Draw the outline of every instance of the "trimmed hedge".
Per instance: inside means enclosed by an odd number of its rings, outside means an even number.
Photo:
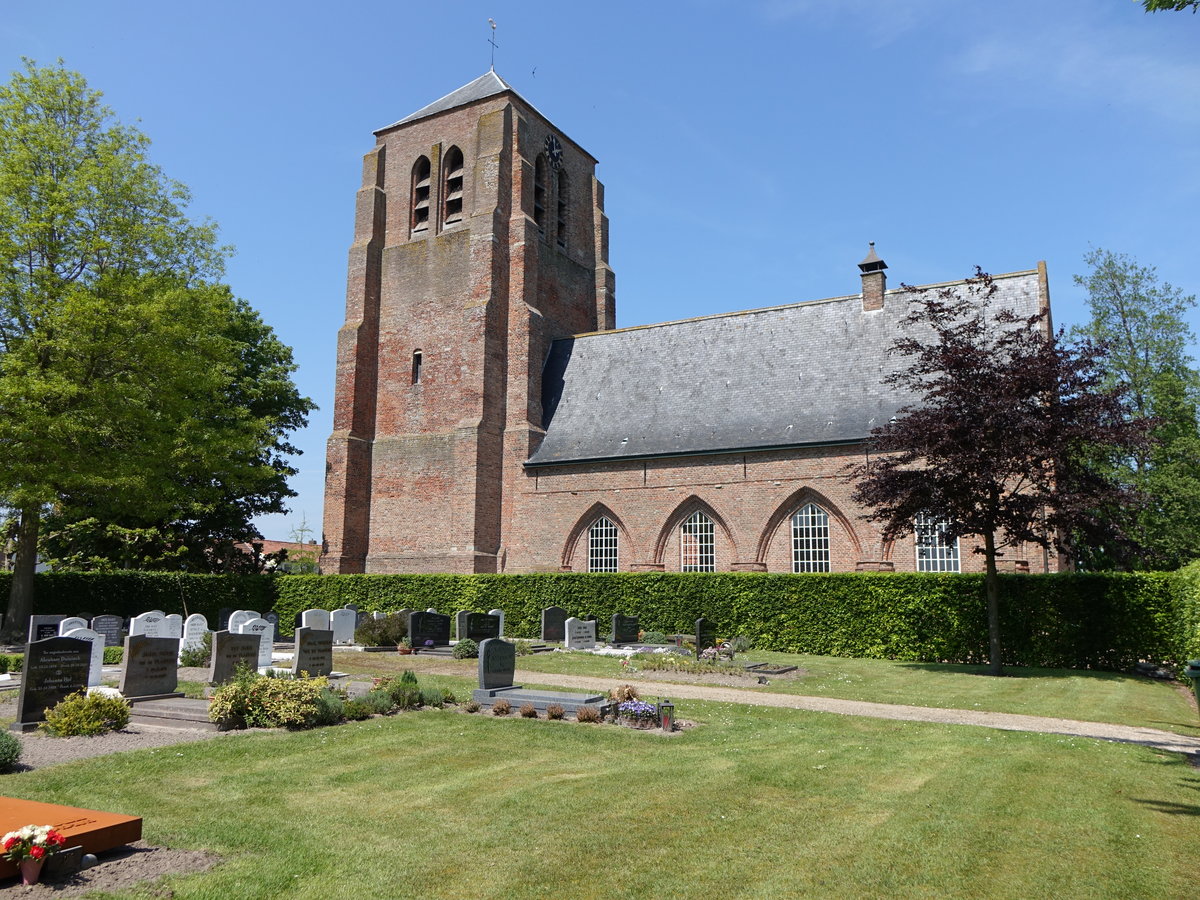
[[[170,613],[203,613],[213,622],[222,606],[278,612],[282,631],[289,632],[295,616],[307,608],[334,609],[352,602],[365,611],[436,608],[441,612],[505,610],[508,636],[537,638],[542,608],[556,604],[574,615],[596,614],[604,632],[614,612],[637,616],[646,630],[689,632],[700,615],[712,621],[721,636],[746,635],[758,648],[823,655],[973,663],[985,661],[987,642],[982,575],[844,573],[840,574],[668,573],[481,575],[333,575],[221,576],[131,572],[127,573],[45,573],[36,577],[35,613],[106,612],[130,616],[155,607]],[[1002,575],[1002,619],[1005,665],[1126,671],[1140,660],[1178,666],[1190,657],[1200,657],[1200,562],[1176,573]],[[0,590],[8,589],[7,573],[0,575]]]

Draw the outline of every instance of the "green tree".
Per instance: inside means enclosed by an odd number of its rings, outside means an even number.
[[[185,214],[188,192],[147,160],[148,138],[119,123],[78,73],[28,62],[0,91],[0,459],[0,498],[17,514],[17,555],[6,621],[7,634],[19,637],[32,606],[33,575],[43,518],[72,508],[87,510],[104,524],[173,522],[182,508],[198,519],[205,506],[212,512],[270,468],[277,496],[286,496],[285,470],[275,466],[290,449],[282,436],[306,415],[309,401],[272,414],[269,407],[284,394],[251,382],[256,367],[275,380],[290,371],[290,356],[273,347],[274,338],[253,312],[217,283],[225,256],[210,223],[193,223]]]
[[[1142,5],[1147,12],[1170,11],[1182,11],[1190,8],[1194,14],[1200,5],[1200,0],[1142,0]]]
[[[1177,568],[1200,556],[1200,411],[1200,377],[1187,350],[1195,339],[1185,317],[1196,305],[1195,297],[1159,279],[1154,268],[1140,265],[1128,255],[1097,248],[1084,256],[1091,272],[1075,276],[1075,282],[1087,290],[1091,317],[1088,323],[1072,330],[1072,336],[1104,345],[1107,351],[1106,386],[1123,388],[1128,417],[1151,422],[1152,443],[1139,452],[1106,462],[1115,477],[1132,482],[1147,498],[1147,505],[1139,512],[1134,534],[1142,550],[1133,559],[1124,558],[1105,545],[1093,546],[1081,561],[1089,567]]]

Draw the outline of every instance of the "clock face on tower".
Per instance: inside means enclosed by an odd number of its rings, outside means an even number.
[[[555,135],[552,134],[547,136],[545,143],[545,151],[551,166],[555,169],[559,169],[562,163],[563,151],[561,144]]]

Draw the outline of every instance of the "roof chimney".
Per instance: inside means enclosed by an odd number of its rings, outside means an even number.
[[[879,310],[883,308],[886,288],[886,276],[883,270],[887,268],[886,263],[875,253],[875,241],[870,241],[869,246],[869,252],[865,259],[858,264],[861,272],[862,284],[862,301],[864,310]]]

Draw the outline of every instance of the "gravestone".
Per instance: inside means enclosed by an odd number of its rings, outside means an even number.
[[[541,640],[549,642],[562,642],[565,638],[565,624],[567,617],[566,611],[559,606],[551,606],[542,610],[541,619]]]
[[[697,658],[706,649],[717,646],[715,626],[705,618],[701,617],[695,621],[696,648]]]
[[[310,609],[304,611],[301,615],[301,627],[322,631],[331,630],[331,625],[329,611],[324,609]]]
[[[350,609],[357,613],[361,609],[357,603],[346,603],[343,608]]]
[[[515,672],[516,650],[515,644],[498,638],[484,640],[480,645],[478,673],[480,690],[488,690],[512,686]]]
[[[227,630],[230,617],[235,610],[233,608],[223,607],[218,610],[217,630]]]
[[[407,608],[403,608],[394,614],[401,617],[401,621],[407,624],[409,621],[409,617],[415,610]]]
[[[272,610],[262,617],[272,624],[271,639],[271,643],[279,642],[280,637],[279,630],[279,615]]]
[[[458,641],[466,640],[466,618],[471,612],[467,610],[460,610],[455,615],[455,636]]]
[[[386,618],[386,614],[380,611],[376,611],[371,614],[373,619],[377,621]]]
[[[639,621],[637,617],[630,617],[615,613],[612,617],[612,641],[613,645],[638,642],[639,637]]]
[[[450,644],[450,632],[451,616],[431,612],[412,612],[409,616],[409,637],[411,645],[415,650],[427,646],[426,641],[432,641],[432,646],[444,646]]]
[[[500,622],[500,629],[498,637],[504,637],[504,612],[498,608],[490,610],[488,614],[499,618]]]
[[[332,671],[333,631],[326,629],[315,629],[302,625],[296,632],[296,643],[292,669],[293,675],[299,677],[302,672],[313,677],[329,675]]]
[[[111,615],[103,615],[92,618],[91,623],[91,629],[104,636],[105,646],[122,646],[123,640],[124,621],[121,616]]]
[[[160,636],[178,639],[182,639],[183,621],[183,617],[178,614],[170,614],[164,617],[163,626],[163,634]]]
[[[152,610],[133,618],[130,623],[129,636],[163,637],[165,614],[160,610]]]
[[[371,614],[363,611],[356,612],[355,626],[356,630],[371,618]]]
[[[104,636],[88,628],[76,628],[67,633],[63,636],[88,641],[91,648],[91,652],[87,683],[88,687],[100,686],[101,682],[104,651]]]
[[[500,619],[490,614],[469,612],[465,616],[465,637],[476,642],[500,637]],[[464,632],[460,629],[459,640],[463,638]]]
[[[57,635],[66,636],[68,632],[83,629],[88,629],[88,623],[87,619],[76,616],[64,618],[58,625]]]
[[[239,663],[243,663],[251,669],[257,668],[258,655],[260,651],[259,641],[254,634],[235,634],[225,630],[213,632],[211,664],[208,681],[215,686],[231,679],[236,672]]]
[[[179,640],[175,638],[155,637],[142,634],[131,634],[125,641],[122,673],[119,689],[126,698],[162,695],[175,693],[177,688]]]
[[[596,626],[595,622],[572,617],[567,619],[565,623],[565,639],[566,649],[572,650],[593,649],[596,644]]]
[[[232,613],[229,618],[227,625],[227,630],[236,633],[243,633],[242,626],[251,620],[260,618],[258,612],[251,610],[239,609]]]
[[[330,629],[334,634],[334,642],[338,644],[353,644],[357,614],[355,610],[347,608],[333,610],[330,619]]]
[[[260,668],[272,665],[272,658],[273,644],[270,639],[271,633],[271,625],[266,619],[262,617],[248,621],[242,625],[240,634],[256,635],[259,639],[257,658],[255,665]]]
[[[29,730],[28,726],[45,721],[45,711],[72,693],[86,690],[92,651],[92,645],[87,641],[69,637],[55,636],[30,643],[26,647],[16,719],[10,729],[20,731]]]
[[[58,625],[67,617],[63,615],[30,615],[28,638],[30,642],[59,636]]]
[[[181,641],[181,650],[188,649],[201,649],[203,645],[203,637],[208,631],[208,624],[205,616],[201,614],[191,614],[184,623]]]
[[[439,614],[437,610],[431,607],[426,610],[426,612],[433,614]]]

